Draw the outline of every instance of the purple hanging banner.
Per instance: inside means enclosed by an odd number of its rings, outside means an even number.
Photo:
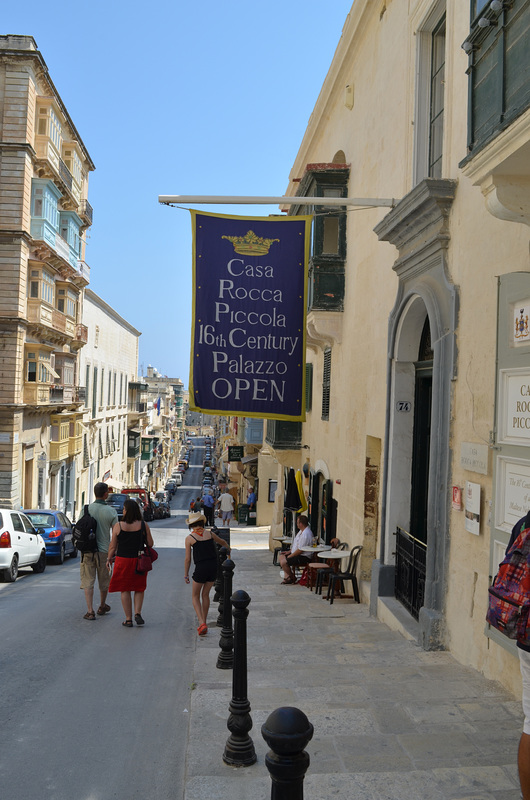
[[[311,216],[289,217],[240,217],[192,211],[193,245],[193,310],[189,397],[190,410],[214,414],[231,415],[298,421],[305,420],[305,350],[307,274]]]

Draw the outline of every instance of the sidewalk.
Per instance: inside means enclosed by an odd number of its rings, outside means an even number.
[[[426,652],[369,615],[367,607],[346,599],[330,605],[305,587],[280,585],[280,568],[273,567],[266,529],[234,528],[230,531],[235,565],[233,589],[245,589],[251,597],[248,620],[248,690],[253,727],[250,733],[259,760],[252,767],[236,768],[225,765],[221,759],[229,732],[226,725],[232,686],[232,671],[216,669],[220,629],[215,627],[217,604],[211,604],[209,634],[196,642],[184,800],[268,800],[272,785],[263,759],[268,749],[261,735],[261,726],[272,711],[283,705],[302,709],[316,729],[307,750],[312,760],[303,787],[307,800],[520,800],[515,756],[522,727],[521,703],[499,685],[458,664],[447,652]]]

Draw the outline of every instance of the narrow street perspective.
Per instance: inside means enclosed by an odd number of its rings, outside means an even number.
[[[46,10],[38,0],[3,4],[0,24],[0,800],[513,800],[530,800],[530,0],[269,0],[265,3],[97,2]]]

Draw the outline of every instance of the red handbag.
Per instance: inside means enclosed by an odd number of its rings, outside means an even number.
[[[148,545],[146,540],[144,537],[144,549],[139,553],[136,568],[136,573],[141,574],[147,573],[147,572],[152,570],[152,563],[158,559],[158,554],[156,550]],[[145,538],[145,525],[142,520],[142,529]]]

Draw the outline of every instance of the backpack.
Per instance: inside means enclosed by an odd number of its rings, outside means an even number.
[[[98,552],[96,533],[97,527],[97,521],[88,513],[88,505],[85,505],[83,514],[74,525],[72,531],[72,541],[81,554]]]
[[[499,570],[489,590],[489,606],[486,618],[487,622],[509,638],[514,639],[524,645],[530,645],[530,629],[528,625],[530,608],[530,528],[522,528],[519,535],[499,566]]]

